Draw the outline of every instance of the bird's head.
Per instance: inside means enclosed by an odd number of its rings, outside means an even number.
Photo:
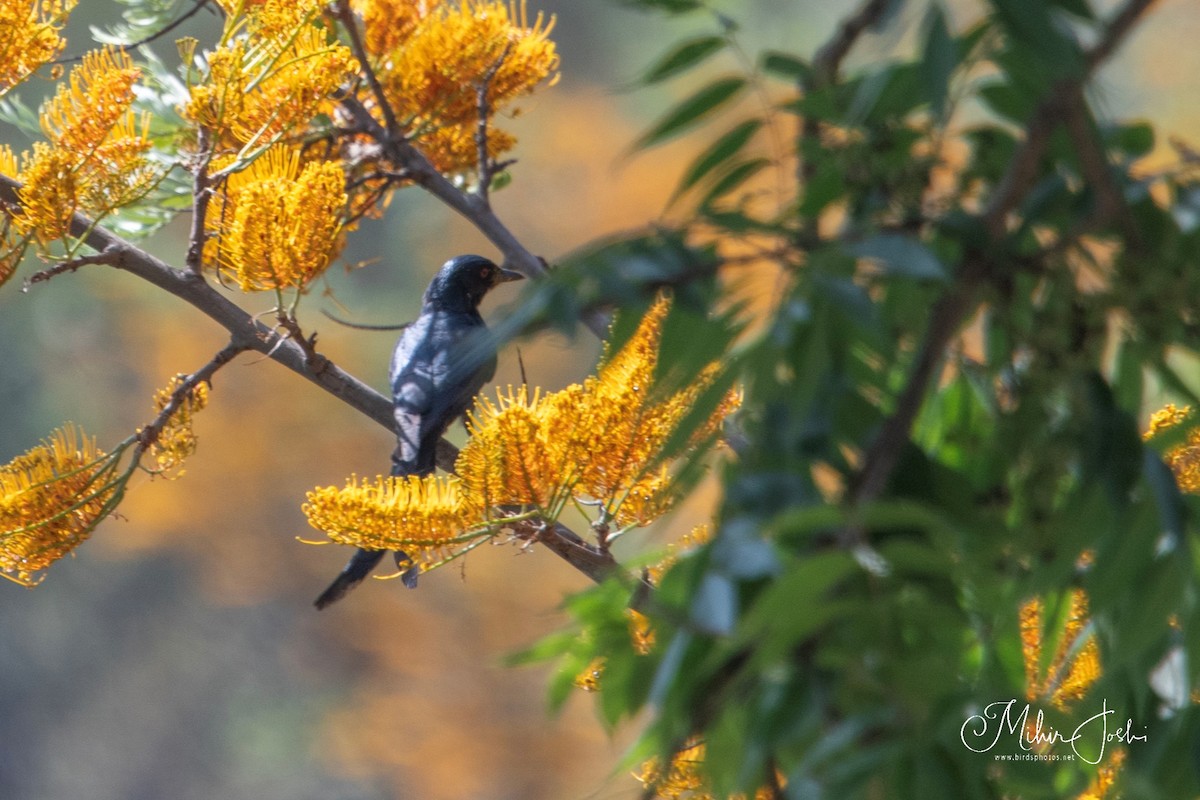
[[[519,273],[501,268],[489,259],[476,255],[463,255],[452,258],[445,263],[430,283],[424,298],[425,304],[451,309],[474,310],[490,289],[502,283],[521,279],[523,276]]]

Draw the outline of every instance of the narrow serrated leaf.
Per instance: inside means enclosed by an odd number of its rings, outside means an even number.
[[[696,65],[724,48],[727,42],[724,38],[717,36],[704,36],[683,41],[666,53],[647,70],[641,81],[645,84],[653,84],[677,75]]]
[[[659,144],[684,131],[735,97],[746,85],[746,80],[741,77],[726,77],[709,84],[688,97],[673,108],[634,144],[634,150],[640,150]]]
[[[922,80],[925,92],[935,117],[940,118],[945,110],[951,76],[958,63],[958,48],[950,33],[944,13],[940,5],[934,4],[930,9],[927,22],[923,57],[920,62]]]
[[[732,191],[744,183],[754,175],[772,163],[768,158],[758,158],[739,163],[729,169],[708,189],[701,201],[701,206],[705,206],[724,195]]]
[[[793,80],[798,80],[806,76],[809,71],[809,64],[798,57],[785,53],[774,51],[768,51],[762,58],[761,62],[763,71],[776,76]]]
[[[720,137],[691,163],[680,182],[672,197],[672,202],[693,187],[702,179],[735,155],[754,135],[762,126],[762,121],[758,119],[750,119],[739,124]]]

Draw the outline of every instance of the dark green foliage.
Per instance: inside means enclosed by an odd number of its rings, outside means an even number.
[[[1123,798],[1194,797],[1200,790],[1200,719],[1193,705],[1172,709],[1150,682],[1177,653],[1185,690],[1200,680],[1200,582],[1197,578],[1197,497],[1181,493],[1162,456],[1183,442],[1186,426],[1146,444],[1141,437],[1150,413],[1164,402],[1197,403],[1195,302],[1200,293],[1199,171],[1183,169],[1148,178],[1131,170],[1162,136],[1149,121],[1097,118],[1085,99],[1070,123],[1071,97],[1086,98],[1087,44],[1105,37],[1109,18],[1082,0],[992,0],[989,12],[960,35],[936,3],[922,25],[917,58],[817,76],[812,53],[767,52],[754,60],[763,74],[717,78],[672,110],[638,142],[648,147],[722,116],[728,102],[761,80],[785,97],[774,110],[717,126],[684,173],[672,204],[694,210],[675,231],[613,241],[571,260],[572,292],[620,304],[636,319],[653,286],[677,283],[683,309],[664,343],[664,360],[695,369],[701,358],[725,359],[722,382],[684,422],[676,439],[697,428],[728,382],[739,381],[746,396],[721,473],[723,491],[712,541],[680,559],[639,607],[652,620],[658,644],[646,655],[631,645],[625,609],[635,588],[616,579],[570,601],[581,634],[556,638],[538,655],[563,659],[553,699],[593,657],[607,659],[598,705],[608,724],[650,713],[639,754],[669,755],[695,736],[704,739],[706,775],[716,796],[752,791],[780,774],[785,798],[1024,798],[1075,797],[1096,777],[1086,760],[998,761],[993,756],[1022,753],[1013,734],[986,753],[965,746],[962,726],[993,701],[1025,703],[1026,670],[1019,611],[1031,597],[1042,601],[1040,675],[1094,637],[1104,672],[1082,698],[1059,708],[1044,696],[1029,711],[1066,734],[1105,707],[1148,739],[1129,744],[1120,787]],[[784,277],[770,316],[733,344],[749,320],[710,282],[687,279],[695,264],[712,271],[730,241],[755,242]],[[730,33],[679,44],[649,72],[655,81],[697,67]],[[750,177],[765,170],[790,189],[773,205],[754,198]],[[1064,634],[1072,597],[1082,588],[1090,604],[1083,636]],[[899,427],[880,484],[868,482],[883,432]],[[770,126],[785,133],[799,165],[764,150]],[[947,166],[939,147],[959,142],[966,161]],[[716,312],[709,346],[701,346],[704,311]],[[641,3],[684,10],[697,4]],[[970,126],[955,114],[970,105]]]

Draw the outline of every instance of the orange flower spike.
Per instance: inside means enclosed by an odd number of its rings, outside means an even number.
[[[368,549],[401,549],[420,562],[431,563],[461,535],[476,524],[462,498],[458,479],[429,476],[377,477],[374,481],[350,479],[344,488],[324,487],[311,490],[302,509],[310,524],[336,542]]]
[[[219,242],[208,248],[207,255],[217,260],[217,268],[232,277],[245,292],[290,288],[302,289],[328,267],[344,242],[341,220],[346,207],[345,178],[340,166],[332,162],[313,162],[301,167],[297,151],[277,145],[246,168],[228,177],[225,195],[208,216],[209,226],[219,233]]]
[[[42,108],[39,115],[43,131],[53,145],[70,151],[86,159],[101,145],[118,123],[125,119],[135,98],[133,88],[142,74],[123,50],[106,47],[85,55],[81,64],[73,69],[67,81],[60,83],[55,95]]]
[[[1200,493],[1200,426],[1188,431],[1185,443],[1172,448],[1164,456],[1165,463],[1174,473],[1180,490],[1189,493]],[[1151,416],[1148,429],[1143,435],[1145,441],[1164,431],[1180,425],[1190,415],[1191,409],[1188,405],[1180,408],[1172,404],[1168,404]]]
[[[32,584],[39,581],[37,574],[77,548],[107,514],[117,486],[106,480],[110,464],[105,453],[96,446],[95,441],[69,424],[54,432],[38,446],[0,467],[0,573],[21,583]]]

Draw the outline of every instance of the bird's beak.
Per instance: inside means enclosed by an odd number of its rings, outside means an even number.
[[[521,280],[525,277],[521,273],[511,270],[501,268],[498,270],[494,279],[493,286],[502,283]]]

